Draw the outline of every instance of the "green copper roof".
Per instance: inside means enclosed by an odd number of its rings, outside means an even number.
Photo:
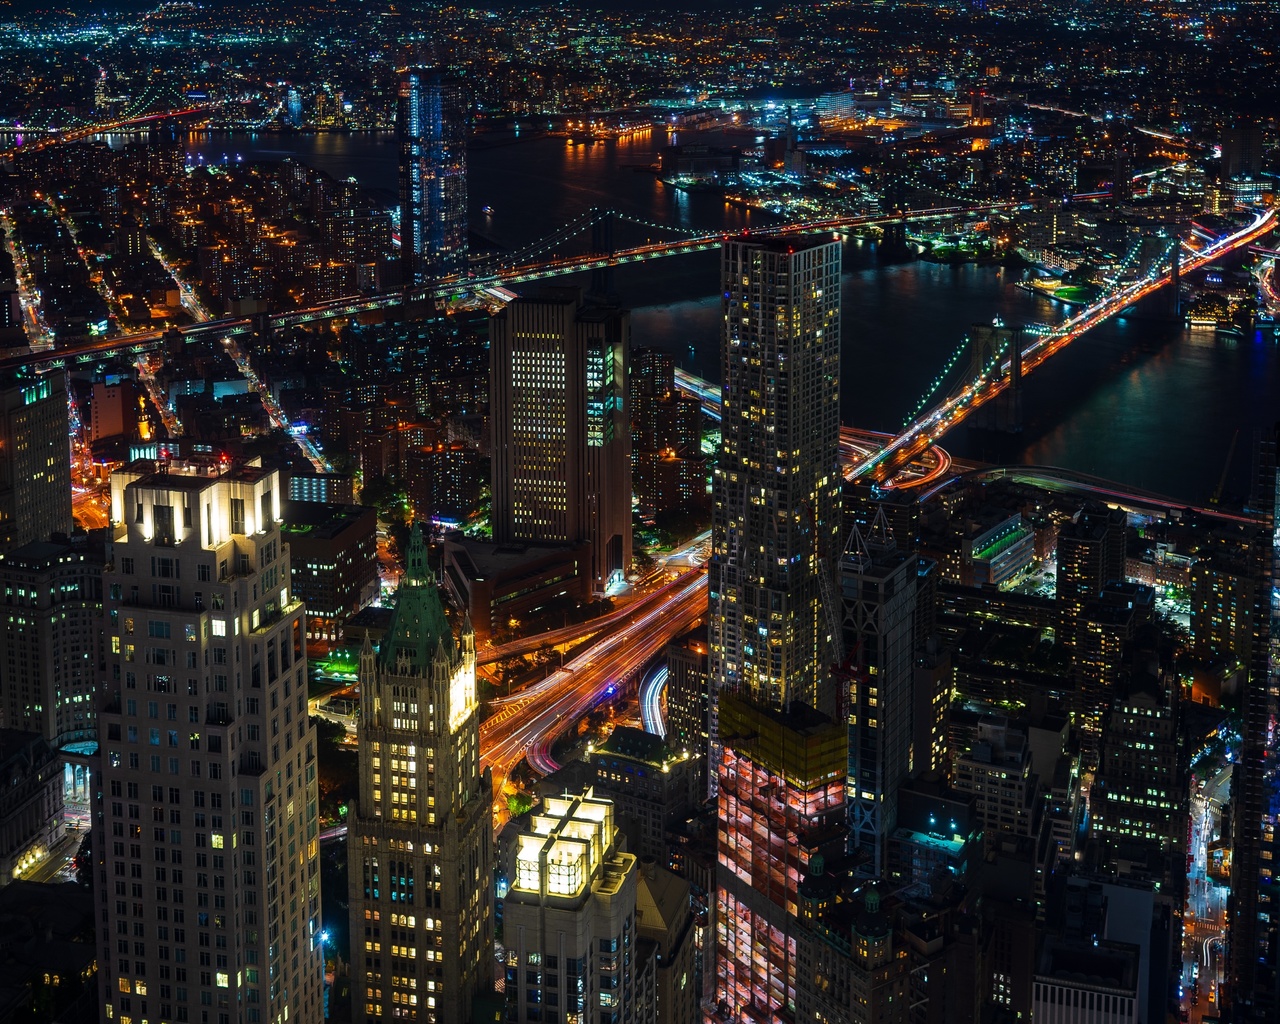
[[[426,543],[421,524],[414,524],[406,558],[406,574],[400,584],[389,627],[379,646],[379,666],[385,671],[395,671],[401,656],[407,657],[409,670],[426,675],[440,645],[451,660],[455,657],[455,644],[451,628],[446,617],[437,586],[431,577],[427,565]]]

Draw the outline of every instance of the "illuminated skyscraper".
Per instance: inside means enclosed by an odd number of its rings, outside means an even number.
[[[400,229],[403,282],[406,287],[430,286],[445,276],[466,271],[468,238],[466,148],[468,131],[466,103],[462,86],[437,69],[414,66],[401,71],[396,133],[400,148]]]
[[[349,815],[348,859],[353,1008],[355,1021],[405,1020],[437,1024],[465,1024],[472,1019],[473,1000],[493,992],[493,948],[491,780],[480,768],[474,634],[468,623],[456,642],[427,565],[425,538],[420,524],[414,528],[391,622],[376,654],[367,638],[360,656],[361,712],[359,729],[360,799]]]
[[[823,235],[802,238],[728,241],[722,248],[724,331],[722,342],[723,407],[721,455],[713,478],[713,554],[709,564],[711,719],[711,773],[713,788],[719,754],[716,692],[726,688],[764,706],[784,709],[794,700],[834,713],[833,689],[829,684],[832,630],[828,623],[840,619],[831,579],[839,541],[839,443],[840,243]]]
[[[315,730],[308,719],[304,607],[291,590],[289,549],[280,533],[280,481],[274,469],[137,462],[114,472],[103,604],[110,671],[102,678],[98,709],[100,771],[94,813],[95,890],[101,902],[99,1020],[320,1024],[324,1016]]]
[[[627,851],[615,823],[613,804],[588,789],[580,796],[548,797],[516,840],[515,877],[504,901],[504,943],[507,953],[507,1021],[522,1024],[566,1019],[603,1024],[652,1020],[652,977],[640,970],[636,922],[637,856]]]
[[[554,288],[533,297],[514,300],[490,322],[493,538],[497,543],[591,544],[591,589],[602,594],[612,581],[620,580],[631,560],[631,513],[630,434],[626,397],[630,327],[629,313],[616,307],[585,305],[577,288]]]
[[[715,911],[715,998],[730,1022],[775,1022],[780,1013],[794,1020],[799,968],[798,952],[805,928],[798,917],[801,885],[811,876],[822,876],[826,862],[843,858],[847,836],[845,786],[847,727],[796,701],[786,711],[760,707],[726,690],[719,695],[722,753],[717,801],[718,844]]]
[[[724,306],[722,450],[714,479],[713,555],[710,565],[710,774],[719,805],[715,914],[715,999],[730,1020],[764,1021],[795,1014],[799,886],[811,874],[822,875],[826,857],[844,853],[847,729],[830,717],[838,706],[830,676],[833,633],[841,617],[832,577],[839,536],[839,443],[840,244],[824,236],[790,240],[734,240],[721,250]]]

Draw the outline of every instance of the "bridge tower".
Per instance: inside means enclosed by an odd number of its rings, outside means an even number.
[[[612,257],[616,251],[614,241],[614,212],[609,209],[600,209],[592,225],[591,238],[591,251],[595,254]],[[613,288],[613,269],[607,266],[592,270],[590,284],[587,296],[589,301],[605,305],[616,305],[618,300]]]
[[[901,219],[890,222],[884,226],[881,240],[878,247],[878,253],[882,259],[899,259],[908,254],[908,247],[906,237],[906,221]]]
[[[266,313],[256,313],[253,318],[252,334],[255,348],[266,346],[271,342],[273,334],[270,315]]]
[[[969,380],[975,380],[986,371],[989,380],[993,382],[1006,379],[1004,371],[999,367],[988,369],[993,362],[1002,362],[1007,357],[1010,363],[1006,386],[1003,391],[976,412],[971,420],[975,428],[1002,433],[1020,433],[1023,428],[1023,405],[1021,352],[1022,328],[1008,327],[998,320],[990,324],[974,324],[969,331],[971,354]]]
[[[1181,261],[1181,241],[1175,236],[1173,244],[1170,285],[1170,315],[1175,321],[1182,320],[1181,297],[1180,293]]]

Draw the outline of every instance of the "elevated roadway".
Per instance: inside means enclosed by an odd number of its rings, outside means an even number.
[[[533,770],[546,775],[560,768],[550,753],[555,741],[593,707],[612,696],[624,680],[638,675],[662,650],[671,638],[680,634],[707,612],[707,586],[705,570],[692,570],[683,577],[683,584],[668,600],[634,621],[625,629],[605,637],[540,684],[497,708],[481,727],[481,757],[493,771],[495,791],[494,828],[501,827],[508,815],[504,795],[511,772],[525,757]]]
[[[981,406],[1001,393],[1009,384],[1007,359],[999,368],[1000,378],[993,381],[984,377],[967,383],[938,405],[922,414],[878,452],[853,466],[849,474],[851,478],[870,476],[878,480],[888,480]],[[1027,375],[1088,331],[1168,284],[1172,271],[1166,270],[1114,290],[1050,332],[1036,336],[1022,351],[1022,375]],[[1249,225],[1207,246],[1188,258],[1181,268],[1181,273],[1190,273],[1235,250],[1249,245],[1272,231],[1277,224],[1274,210],[1257,211]]]

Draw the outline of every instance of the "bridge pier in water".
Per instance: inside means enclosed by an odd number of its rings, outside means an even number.
[[[904,220],[897,220],[884,225],[881,238],[878,244],[877,253],[882,260],[901,260],[915,255],[907,243],[906,224]]]

